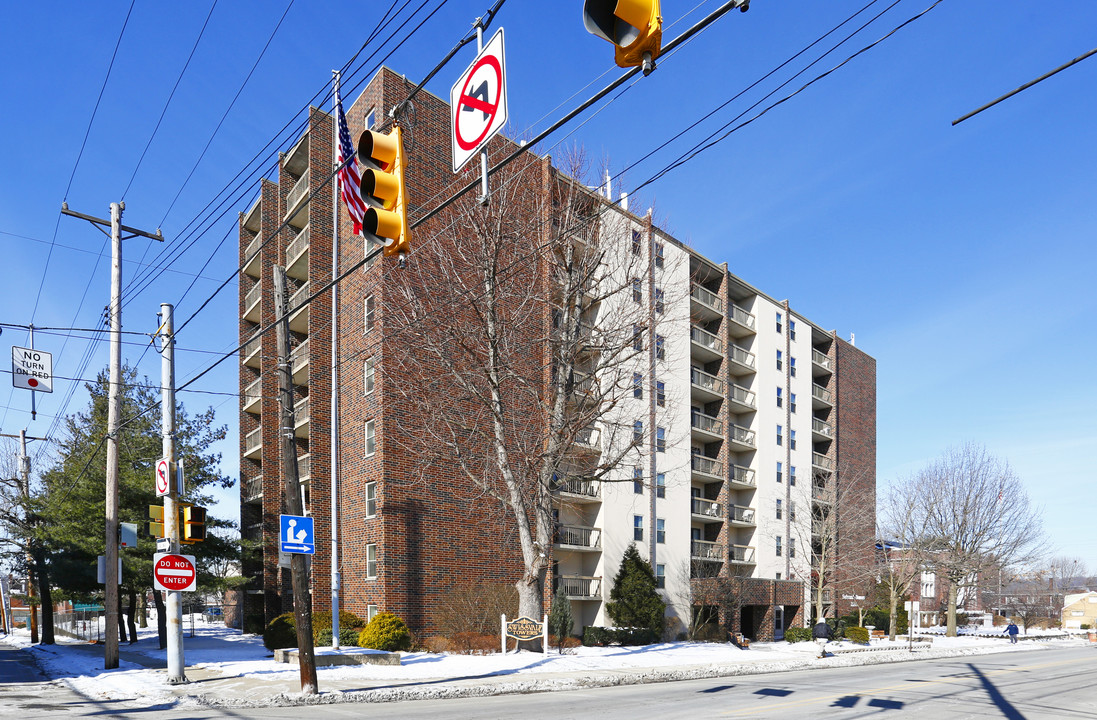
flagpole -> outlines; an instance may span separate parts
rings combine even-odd
[[[331,584],[332,644],[334,648],[340,647],[339,638],[340,591],[341,579],[339,553],[339,440],[340,424],[339,420],[338,301],[339,254],[339,219],[338,206],[340,193],[337,188],[333,193],[332,246],[332,275],[333,279],[331,305],[332,314],[331,329],[331,428],[331,503]],[[333,70],[334,96],[333,121],[333,155],[340,146],[339,127],[339,117],[341,106],[339,91],[340,72]]]

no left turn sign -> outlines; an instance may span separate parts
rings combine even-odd
[[[450,93],[453,159],[453,172],[457,172],[500,130],[507,120],[507,106],[505,72],[503,28],[500,28],[453,86]]]

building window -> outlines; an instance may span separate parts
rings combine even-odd
[[[665,544],[665,519],[660,518],[656,520],[656,543],[661,544]]]
[[[642,235],[640,231],[632,230],[631,234],[632,242],[631,246],[633,255],[638,256],[641,254]]]
[[[376,450],[375,437],[375,422],[373,419],[366,421],[364,433],[365,449],[365,457],[369,457],[375,454]]]
[[[654,262],[655,266],[660,268],[664,267],[664,244],[660,242],[654,242]]]
[[[782,536],[776,536],[776,541],[775,550],[778,557],[782,556]]]
[[[377,605],[369,604],[371,605],[367,605],[367,622],[372,621],[373,618],[378,614],[379,610]]]
[[[633,324],[633,328],[632,345],[634,350],[639,351],[643,351],[643,338],[642,329],[639,324]]]
[[[790,443],[789,445],[791,450],[796,450],[796,431],[790,429]]]
[[[789,334],[790,340],[795,340],[795,321],[790,318],[789,325]],[[791,555],[791,542],[790,540],[790,557]]]
[[[665,338],[662,336],[657,334],[656,337],[656,352],[655,352],[657,360],[665,360]]]
[[[776,332],[781,334],[782,330],[782,313],[776,313]]]
[[[639,279],[634,278],[632,281],[632,298],[634,302],[638,304],[642,303],[642,285]]]
[[[378,574],[377,551],[377,545],[372,543],[366,545],[366,574],[367,578],[376,578]]]
[[[777,498],[776,503],[776,513],[775,517],[779,520],[782,519],[782,500]]]
[[[656,478],[656,494],[657,498],[665,498],[666,486],[665,473],[657,473]]]
[[[782,395],[783,389],[780,387],[776,387],[776,405],[778,408],[782,407]]]
[[[639,515],[634,515],[634,541],[643,541],[643,517]]]
[[[783,476],[782,474],[783,466],[783,462],[776,462],[776,480],[778,484],[782,483]]]
[[[656,584],[658,589],[665,589],[665,564],[656,564],[655,572],[656,578]]]
[[[365,129],[373,129],[375,122],[375,109],[371,108],[368,112],[365,117],[364,126]]]
[[[375,390],[375,358],[371,357],[364,361],[364,395],[370,395]]]
[[[790,406],[789,404],[790,413],[796,413],[796,396],[794,393],[790,393]]]
[[[664,291],[657,287],[654,291],[654,308],[656,313],[662,314],[664,311]]]
[[[643,421],[635,421],[633,428],[633,443],[638,443],[642,442],[643,436]]]
[[[791,377],[796,377],[796,359],[790,355],[789,364],[789,372]]]
[[[656,452],[665,452],[666,448],[665,432],[665,428],[661,427],[656,427]]]
[[[779,581],[782,579],[782,574],[781,572],[777,572],[775,575],[775,579]]]
[[[364,301],[364,332],[368,332],[374,328],[374,319],[375,301],[373,295],[368,295]]]
[[[656,381],[656,397],[657,405],[661,407],[665,406],[666,397],[665,388],[665,383],[661,381]]]
[[[795,538],[790,538],[788,542],[788,555],[791,559],[795,557]]]
[[[780,425],[776,425],[776,444],[779,446],[783,444],[783,427]]]
[[[635,467],[633,473],[634,482],[633,487],[635,494],[642,494],[643,487],[642,478],[643,476],[641,468]]]
[[[796,467],[790,465],[789,482],[790,486],[796,486]]]
[[[377,485],[376,481],[373,481],[365,483],[365,499],[366,517],[371,518],[375,517],[377,513]]]
[[[782,351],[777,349],[776,354],[776,368],[778,371],[782,370]]]
[[[633,397],[639,399],[643,399],[643,376],[639,373],[634,373],[632,379]]]
[[[790,521],[796,521],[796,509],[794,501],[790,501],[789,510],[789,517]]]

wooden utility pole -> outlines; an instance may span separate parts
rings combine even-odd
[[[163,237],[159,230],[154,234],[121,225],[121,216],[125,206],[122,202],[110,204],[111,218],[106,220],[68,210],[67,202],[62,204],[62,213],[92,222],[98,228],[110,226],[112,255],[111,286],[111,301],[108,309],[110,321],[110,372],[108,399],[108,424],[106,441],[105,542],[105,592],[104,669],[117,669],[119,661],[119,634],[118,629],[120,604],[118,562],[119,558],[118,537],[119,490],[118,477],[119,452],[117,438],[120,427],[121,343],[122,241],[138,235],[163,242]],[[130,233],[126,238],[121,237],[123,231]]]
[[[304,516],[304,511],[298,472],[298,464],[295,435],[294,403],[290,359],[290,344],[285,271],[285,267],[275,266],[273,276],[275,289],[280,418],[279,440],[284,488],[283,504],[288,515]],[[318,694],[318,686],[314,650],[307,560],[304,554],[292,553],[291,558],[291,575],[302,693],[306,695]]]

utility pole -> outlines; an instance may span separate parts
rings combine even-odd
[[[180,553],[180,535],[178,502],[180,489],[175,442],[176,429],[173,306],[162,302],[160,316],[161,323],[162,387],[162,455],[167,461],[172,476],[169,481],[169,490],[164,499],[164,519],[165,535],[169,544],[168,552],[175,554]],[[167,635],[167,683],[173,685],[186,683],[184,656],[181,591],[166,591]]]
[[[138,235],[163,242],[163,237],[159,230],[154,234],[122,225],[121,216],[124,209],[124,202],[110,204],[111,217],[109,221],[69,210],[67,202],[62,202],[62,213],[89,221],[99,229],[109,225],[112,250],[110,320],[110,375],[108,399],[108,424],[106,441],[105,538],[105,594],[104,669],[117,669],[119,661],[119,640],[118,625],[120,616],[118,527],[119,495],[118,473],[119,453],[117,439],[120,426],[121,340],[122,241]],[[122,238],[123,231],[131,234]]]
[[[20,445],[19,470],[20,474],[20,491],[24,501],[24,520],[29,531],[30,526],[29,509],[29,481],[30,461],[26,445],[26,432],[24,428],[19,433]],[[37,610],[34,602],[36,577],[33,582],[31,577],[34,573],[35,563],[32,554],[28,547],[27,554],[28,567],[27,578],[27,588],[28,604],[30,613],[29,624],[32,644],[37,644],[39,640],[39,632],[37,620]],[[32,409],[34,394],[32,391]],[[33,349],[33,340],[31,345]]]
[[[295,435],[294,409],[287,302],[285,268],[275,265],[273,275],[275,290],[280,413],[281,419],[279,438],[284,489],[283,503],[288,515],[304,516],[304,511],[301,493]],[[300,553],[291,553],[292,589],[298,647],[302,694],[313,695],[318,694],[318,686],[314,650],[309,586],[306,556]]]

